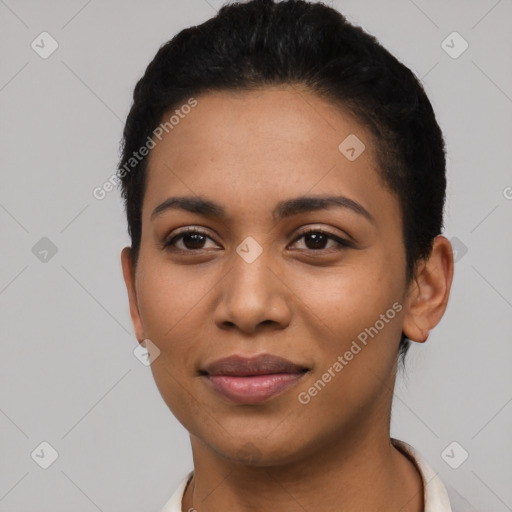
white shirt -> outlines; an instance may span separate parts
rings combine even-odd
[[[420,453],[407,443],[392,438],[391,441],[397,449],[408,454],[415,464],[422,477],[424,489],[424,512],[457,512],[457,509],[452,509],[446,488],[435,472],[421,455]],[[192,470],[181,482],[176,490],[169,500],[164,506],[161,512],[182,512],[182,499],[188,483],[194,474]],[[461,507],[460,512],[469,512],[471,509]]]

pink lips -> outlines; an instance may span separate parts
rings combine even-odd
[[[204,376],[215,391],[234,402],[240,404],[253,404],[265,401],[274,396],[295,385],[308,369],[293,363],[283,358],[266,354],[263,354],[250,358],[236,355],[218,360],[206,366],[203,371]]]

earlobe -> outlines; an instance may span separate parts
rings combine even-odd
[[[133,267],[133,262],[131,256],[131,247],[124,247],[121,253],[121,260],[123,275],[128,295],[129,302],[130,314],[136,337],[139,343],[145,339],[144,330],[138,306],[135,283],[135,273]]]
[[[453,275],[453,254],[450,242],[444,236],[440,235],[435,238],[429,258],[418,263],[414,278],[411,283],[406,304],[406,312],[404,316],[403,332],[410,340],[421,343],[426,341],[429,335],[429,331],[439,323],[447,307]]]

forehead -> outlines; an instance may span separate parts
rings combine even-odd
[[[180,116],[179,121],[164,133],[161,141],[154,139],[156,143],[149,156],[144,216],[148,216],[150,207],[172,193],[221,196],[234,199],[242,196],[248,206],[251,198],[262,202],[263,198],[301,195],[307,192],[316,193],[337,192],[357,196],[363,201],[370,202],[375,193],[386,191],[380,178],[374,152],[374,143],[369,131],[351,115],[311,92],[296,87],[285,86],[238,92],[214,92],[198,96],[196,106]],[[171,113],[162,117],[165,122]]]
[[[328,148],[336,155],[339,143],[351,134],[356,135],[365,143],[368,154],[373,152],[373,141],[367,129],[361,125],[349,111],[303,88],[288,85],[263,88],[251,91],[220,91],[203,94],[196,98],[197,104],[193,109],[188,108],[185,114],[178,116],[168,113],[163,116],[162,124],[173,116],[173,126],[167,126],[163,135],[166,140],[165,145],[154,139],[158,146],[151,151],[151,160],[158,159],[166,149],[174,148],[184,150],[201,145],[210,145],[211,158],[218,157],[219,152],[224,153],[225,145],[230,145],[232,151],[241,150],[243,154],[249,156],[261,150],[260,144],[264,142],[266,149],[285,153],[291,150],[295,152],[300,151],[302,147],[314,144],[319,148]],[[171,133],[174,137],[165,137]]]

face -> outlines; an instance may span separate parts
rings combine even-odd
[[[310,92],[287,87],[239,93],[211,93],[197,97],[197,105],[151,150],[142,215],[142,236],[138,265],[132,282],[127,249],[123,259],[133,321],[139,342],[147,338],[161,351],[151,367],[159,392],[175,416],[202,445],[225,458],[240,460],[253,455],[262,465],[290,462],[343,438],[386,428],[404,312],[406,263],[399,201],[379,177],[371,135],[355,119]],[[264,354],[283,358],[296,365],[285,368],[266,359],[257,368],[274,368],[273,376],[245,377],[234,371],[241,366],[225,364],[213,371],[212,363],[232,355],[249,358]],[[166,199],[184,197],[216,203],[195,209],[183,202],[157,209]],[[329,203],[317,199],[339,198]]]

